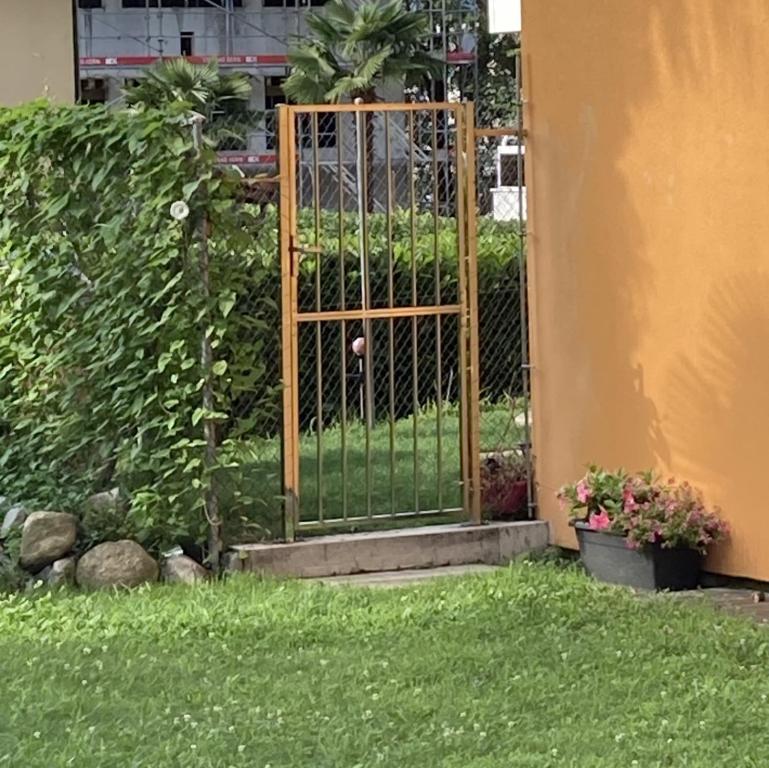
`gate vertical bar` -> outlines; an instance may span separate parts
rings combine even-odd
[[[470,463],[470,521],[475,524],[482,524],[480,465],[480,397],[479,326],[477,260],[477,207],[476,162],[475,107],[474,102],[468,102],[464,108],[466,113],[464,134],[461,139],[467,160],[466,177],[466,224],[467,228],[465,265],[467,274],[469,341],[469,418],[470,426],[468,447]]]
[[[462,499],[462,505],[465,512],[470,518],[471,496],[471,463],[469,453],[470,416],[468,371],[469,367],[468,320],[467,303],[468,291],[467,287],[465,214],[467,202],[466,187],[466,143],[463,137],[466,130],[465,110],[460,108],[455,110],[456,128],[455,145],[456,167],[456,215],[459,292],[458,298],[460,305],[458,337],[459,347],[460,423],[460,456]]]
[[[384,112],[385,167],[387,176],[386,194],[387,198],[387,251],[388,255],[387,282],[387,300],[388,308],[392,310],[395,306],[394,281],[394,245],[393,232],[394,198],[390,117],[390,113]],[[389,472],[390,488],[390,511],[393,518],[396,513],[395,486],[395,375],[394,352],[395,341],[394,328],[394,320],[391,316],[388,321],[388,413]]]
[[[323,441],[324,437],[323,378],[323,324],[320,320],[315,323],[316,361],[316,497],[317,501],[316,506],[319,521],[324,522],[324,452]],[[320,163],[319,154],[319,114],[314,112],[311,116],[312,176],[312,203],[314,211],[315,282],[315,308],[319,314],[322,310],[322,281],[321,222]]]
[[[442,302],[439,232],[440,224],[440,203],[441,187],[439,180],[438,149],[439,145],[438,134],[438,113],[437,108],[432,111],[432,165],[433,183],[432,187],[433,203],[433,235],[434,287],[434,301],[436,306],[440,306]],[[442,317],[436,314],[435,321],[436,388],[436,435],[437,505],[439,511],[443,511],[443,425],[442,419],[443,401],[442,379],[443,375],[442,354]]]
[[[298,381],[296,375],[298,361],[297,338],[297,291],[294,257],[296,214],[296,136],[295,117],[291,107],[281,104],[278,108],[280,180],[280,229],[282,344],[283,410],[282,448],[284,512],[284,536],[288,541],[294,540],[299,511]]]
[[[527,490],[527,509],[529,519],[536,519],[536,503],[533,470],[533,447],[530,415],[531,403],[531,370],[529,352],[529,333],[527,291],[528,209],[524,212],[524,203],[526,191],[526,167],[528,163],[525,154],[525,136],[523,114],[522,81],[522,63],[520,49],[516,57],[515,74],[516,132],[518,144],[516,175],[517,175],[519,238],[518,262],[519,276],[519,305],[521,333],[521,377],[523,392],[523,406],[524,424],[523,449],[526,460]]]
[[[359,219],[359,232],[361,296],[361,308],[365,311],[371,308],[370,286],[369,231],[369,186],[372,181],[368,176],[370,146],[369,131],[371,127],[371,113],[358,110],[355,114],[357,151],[357,184]],[[363,322],[363,331],[364,347],[362,359],[364,379],[363,384],[365,436],[365,467],[366,513],[368,517],[372,518],[372,491],[373,479],[371,461],[371,444],[374,425],[373,392],[373,338],[371,321],[367,318]],[[356,100],[356,105],[360,107],[361,102]]]
[[[338,249],[340,278],[339,283],[340,287],[339,306],[343,312],[346,308],[346,276],[344,242],[345,236],[344,218],[345,214],[344,169],[343,149],[344,145],[344,115],[338,112],[336,116],[337,130],[337,174],[338,196]],[[342,516],[345,521],[348,516],[348,460],[347,427],[348,416],[347,407],[347,373],[348,367],[346,342],[347,336],[347,321],[341,320],[341,339],[340,347],[341,357],[341,422],[340,426],[341,454]]]
[[[417,235],[416,162],[415,153],[415,148],[417,141],[414,111],[409,113],[409,162],[408,166],[410,183],[409,195],[410,207],[410,242],[411,276],[411,304],[415,307],[419,304],[417,284],[417,265],[416,261]],[[412,432],[413,446],[413,488],[414,512],[418,515],[420,511],[420,503],[419,484],[420,480],[419,461],[419,409],[418,334],[418,321],[415,315],[411,319],[412,363],[412,390],[413,428]]]

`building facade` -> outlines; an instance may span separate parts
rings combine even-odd
[[[736,5],[717,0],[547,0],[524,0],[523,30],[529,172],[529,253],[534,423],[540,509],[559,545],[574,546],[575,540],[554,495],[559,486],[580,476],[589,462],[632,470],[652,467],[702,488],[708,503],[720,507],[731,528],[730,540],[714,549],[707,569],[729,575],[769,581],[769,520],[764,497],[766,436],[769,432],[769,304],[769,227],[764,200],[769,179],[769,133],[766,129],[769,91],[759,86],[769,60],[769,4],[764,0],[744,0]],[[715,115],[729,117],[711,130]]]
[[[10,106],[45,96],[60,101],[74,101],[76,94],[76,71],[73,9],[71,0],[2,0],[2,22],[0,26],[0,62],[4,75],[0,80],[0,105]]]
[[[251,108],[265,115],[250,133],[244,146],[231,154],[233,160],[245,165],[270,165],[275,161],[274,110],[283,101],[282,84],[288,73],[287,53],[292,40],[306,33],[307,11],[323,5],[326,0],[78,0],[78,16],[81,99],[90,102],[118,102],[124,87],[142,76],[145,69],[157,60],[168,57],[185,57],[194,62],[216,59],[222,68],[245,73],[253,85]],[[437,97],[445,98],[449,69],[462,68],[471,71],[475,63],[475,45],[479,15],[476,0],[413,0],[412,7],[421,9],[430,16],[433,49],[444,56],[448,70],[443,84],[437,84]]]

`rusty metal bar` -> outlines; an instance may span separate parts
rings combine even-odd
[[[527,133],[523,125],[523,102],[521,88],[522,63],[519,50],[516,64],[515,101],[517,108],[516,118],[519,140],[517,159],[518,202],[519,218],[518,258],[519,274],[519,305],[521,333],[521,364],[524,416],[524,436],[523,440],[527,469],[527,501],[528,517],[533,520],[536,515],[536,505],[532,449],[532,427],[530,419],[530,387],[531,383],[528,326],[527,291],[527,267],[528,209],[525,218],[523,213],[526,171],[531,159],[525,155],[525,144],[523,140]]]
[[[413,485],[414,513],[419,514],[420,501],[419,494],[419,447],[418,424],[420,407],[419,403],[418,358],[418,322],[416,314],[411,314],[412,367],[412,416],[413,428],[412,432],[413,454]],[[411,261],[411,301],[413,308],[418,305],[416,254],[417,233],[416,228],[416,182],[415,149],[416,142],[414,112],[410,111],[408,115],[409,137],[409,160],[408,164],[410,183],[410,239]]]
[[[337,113],[337,163],[338,209],[339,220],[338,227],[338,247],[340,278],[340,307],[343,312],[346,308],[346,272],[344,242],[345,231],[344,226],[345,204],[344,181],[344,115]],[[347,406],[347,321],[342,318],[340,330],[341,374],[341,419],[340,430],[342,501],[342,516],[345,520],[348,515],[348,479]]]
[[[289,109],[298,114],[309,114],[321,112],[350,113],[361,112],[426,112],[438,110],[456,110],[458,105],[450,102],[424,102],[396,103],[378,102],[376,103],[352,103],[328,105],[324,104],[308,104],[288,105]]]
[[[432,112],[432,151],[433,197],[433,252],[435,289],[434,294],[435,305],[440,306],[442,301],[441,288],[441,274],[439,238],[440,214],[440,193],[438,155],[438,112]],[[443,444],[442,413],[443,406],[442,385],[442,335],[441,316],[435,316],[436,368],[436,464],[438,509],[443,507]]]
[[[455,156],[456,160],[456,209],[457,249],[459,288],[459,297],[461,308],[459,315],[459,345],[460,417],[460,459],[463,508],[468,517],[470,510],[470,492],[471,476],[469,450],[470,415],[468,378],[469,356],[468,344],[467,277],[465,262],[466,247],[465,210],[466,199],[465,192],[467,174],[465,166],[466,157],[464,150],[465,146],[463,136],[466,129],[465,113],[463,109],[457,113]]]
[[[288,107],[280,106],[278,110],[280,169],[280,230],[282,341],[283,413],[282,446],[284,514],[284,535],[287,540],[293,540],[299,516],[299,466],[298,445],[299,439],[297,361],[297,302],[294,245],[296,238],[296,131],[294,115]]]
[[[466,267],[468,278],[467,282],[469,338],[469,419],[470,427],[468,448],[470,463],[470,522],[480,525],[482,521],[480,466],[480,382],[477,255],[477,216],[475,110],[473,102],[465,104],[466,117],[465,131],[461,138],[463,149],[467,159],[466,176],[466,216],[467,238]]]
[[[475,128],[475,134],[476,138],[500,138],[516,136],[520,138],[527,135],[525,131],[519,127],[500,127],[496,128]]]
[[[361,278],[361,307],[364,312],[370,310],[369,243],[368,221],[369,205],[369,180],[368,176],[369,150],[369,113],[360,111],[355,114],[357,150],[357,187],[360,237],[359,238]],[[373,429],[373,342],[370,318],[364,316],[363,329],[364,348],[362,357],[363,371],[363,407],[365,415],[365,478],[367,515],[372,515],[372,478],[371,455],[371,433]]]
[[[462,304],[448,304],[439,306],[418,306],[386,308],[378,308],[365,310],[353,309],[333,311],[298,313],[296,320],[300,323],[316,322],[320,320],[342,320],[351,321],[380,320],[431,316],[442,315],[460,314],[462,310]]]
[[[312,113],[311,118],[310,136],[312,151],[312,194],[314,213],[314,225],[315,279],[315,307],[317,315],[322,315],[322,267],[321,230],[320,165],[319,154],[319,123],[318,113]],[[323,415],[323,358],[322,325],[323,321],[319,318],[315,323],[316,359],[316,465],[317,500],[316,506],[318,518],[322,523],[324,517],[323,498],[324,494]]]
[[[388,308],[393,309],[395,304],[394,287],[394,249],[393,236],[394,196],[392,169],[392,153],[390,129],[390,112],[383,113],[385,146],[385,168],[387,176],[386,194],[387,198],[386,227],[387,233],[388,269],[387,291],[388,295]],[[391,316],[388,320],[388,371],[389,375],[388,388],[388,415],[390,502],[391,515],[396,515],[395,488],[395,372],[394,347],[395,345],[394,330],[395,321]]]

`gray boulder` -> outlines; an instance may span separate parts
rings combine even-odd
[[[0,539],[6,538],[13,527],[19,527],[25,522],[27,515],[25,508],[21,505],[13,505],[5,512],[0,530]]]
[[[211,576],[208,570],[191,558],[182,554],[169,557],[164,561],[163,568],[163,576],[165,581],[169,583],[192,584],[200,583],[208,579]]]
[[[95,494],[89,497],[86,502],[86,508],[96,513],[124,510],[126,506],[125,500],[121,497],[119,487],[112,490]]]
[[[73,557],[68,557],[56,561],[45,570],[47,571],[46,578],[47,584],[51,587],[58,587],[73,586],[75,582],[76,564],[76,559]]]
[[[119,587],[130,588],[157,581],[159,573],[158,564],[138,543],[128,540],[113,542],[106,542],[98,545],[83,555],[78,562],[76,570],[76,580],[79,585],[88,589],[95,589]]]
[[[77,519],[71,514],[46,511],[38,511],[29,515],[23,524],[21,545],[20,562],[23,568],[34,573],[68,554],[74,547],[77,535]]]

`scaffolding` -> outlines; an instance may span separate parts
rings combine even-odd
[[[139,79],[146,68],[161,59],[183,57],[196,64],[215,59],[223,69],[245,73],[251,81],[253,90],[250,107],[262,117],[252,128],[242,144],[223,153],[227,161],[236,165],[256,167],[272,166],[276,162],[275,111],[278,104],[284,102],[281,85],[288,72],[288,50],[292,42],[307,33],[306,13],[322,5],[325,0],[79,0],[78,23],[82,101],[90,102],[119,103],[124,87]],[[445,61],[444,76],[432,82],[430,96],[433,101],[454,100],[477,79],[477,45],[480,13],[477,0],[408,0],[409,7],[428,14],[430,21],[429,49]],[[405,95],[400,91],[386,94],[389,99],[400,100]]]

